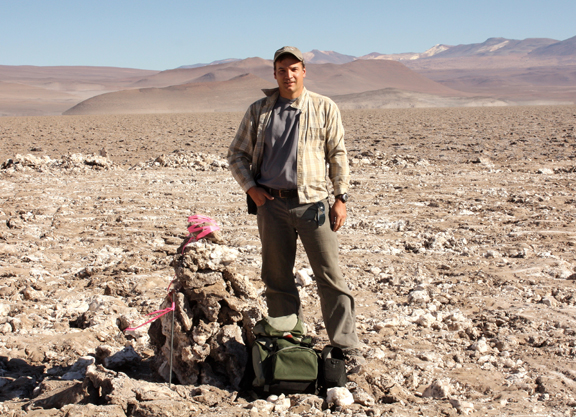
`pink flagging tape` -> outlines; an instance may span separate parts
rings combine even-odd
[[[152,315],[157,314],[157,315],[144,323],[140,325],[135,327],[131,327],[124,329],[124,332],[131,331],[133,331],[150,323],[163,316],[171,311],[175,311],[175,303],[173,293],[174,292],[170,293],[170,288],[174,281],[173,279],[168,286],[167,291],[171,294],[172,302],[172,306],[161,310],[158,310],[147,314],[148,316]]]
[[[173,299],[171,307],[162,310],[158,310],[148,314],[147,315],[159,314],[157,315],[151,319],[140,325],[135,327],[130,327],[125,329],[124,332],[131,331],[133,331],[150,323],[168,313],[175,310],[175,303]]]
[[[201,215],[193,215],[188,218],[188,222],[192,224],[187,228],[190,233],[189,239],[182,249],[182,255],[186,247],[193,239],[197,241],[211,233],[215,231],[222,230],[217,224],[215,220],[207,216]],[[197,232],[201,232],[196,235],[193,234]]]

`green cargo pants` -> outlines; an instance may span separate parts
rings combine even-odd
[[[284,198],[276,197],[258,208],[257,222],[262,245],[262,278],[266,286],[266,298],[269,316],[275,317],[301,313],[300,300],[293,271],[295,261],[298,235],[303,244],[316,280],[325,326],[332,345],[342,348],[358,347],[359,343],[356,331],[354,299],[343,277],[338,264],[338,247],[337,234],[330,229],[328,200],[323,200],[326,218],[323,225],[318,226],[318,207],[316,203],[299,205],[298,198]]]

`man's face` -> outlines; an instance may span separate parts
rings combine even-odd
[[[288,99],[294,99],[300,96],[304,87],[304,83],[303,81],[306,75],[306,70],[301,62],[290,55],[275,62],[274,76],[278,84],[281,96]]]

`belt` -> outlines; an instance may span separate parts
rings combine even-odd
[[[285,198],[297,198],[298,196],[298,190],[296,189],[289,189],[279,190],[266,187],[263,187],[268,193],[274,197]]]

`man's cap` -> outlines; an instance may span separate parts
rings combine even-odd
[[[304,58],[303,55],[299,49],[295,47],[291,46],[284,46],[276,51],[274,55],[274,63],[277,61],[280,56],[284,54],[288,54],[292,55],[297,59],[302,62],[304,62]]]

